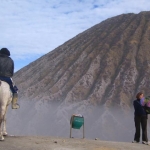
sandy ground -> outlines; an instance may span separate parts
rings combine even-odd
[[[149,145],[137,144],[130,143],[116,142],[104,141],[96,140],[78,139],[61,138],[49,137],[27,137],[11,136],[7,136],[6,138],[5,136],[5,141],[0,142],[0,150],[136,150],[149,150],[150,148],[150,146]]]

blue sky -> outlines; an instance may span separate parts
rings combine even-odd
[[[11,51],[11,56],[15,63],[15,72],[28,64],[33,61],[57,47],[78,34],[98,23],[110,17],[125,13],[138,13],[141,11],[150,11],[150,0],[0,0],[1,9],[0,10],[0,32],[1,36],[0,41],[0,48],[6,47]]]

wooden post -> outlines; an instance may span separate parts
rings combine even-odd
[[[70,125],[70,137],[71,139],[72,131],[72,125],[73,117],[72,119],[73,115],[71,118]]]
[[[84,135],[84,122],[83,125],[83,140],[85,136]]]

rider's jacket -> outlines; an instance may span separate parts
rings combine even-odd
[[[12,77],[14,73],[14,63],[12,59],[8,56],[3,54],[0,54],[0,76],[5,77]]]

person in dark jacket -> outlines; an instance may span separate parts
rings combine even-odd
[[[136,96],[136,100],[134,100],[133,104],[135,112],[134,113],[135,129],[135,134],[133,143],[139,143],[140,141],[140,128],[142,128],[142,143],[148,145],[147,129],[147,122],[148,116],[144,108],[141,104],[140,101],[144,96],[142,92],[139,92]]]
[[[18,92],[16,91],[18,91],[17,87],[13,85],[12,77],[14,73],[14,64],[13,60],[9,57],[10,55],[10,51],[6,48],[2,48],[0,51],[0,80],[3,81],[7,82],[10,86],[10,88],[13,94],[12,105],[12,109],[18,109],[19,107],[19,105],[17,104],[18,96]]]

